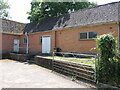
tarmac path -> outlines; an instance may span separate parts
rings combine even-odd
[[[0,87],[5,88],[87,88],[87,86],[79,84],[67,79],[55,74],[51,72],[51,70],[46,69],[42,67],[32,64],[31,65],[29,64],[22,63],[15,61],[8,60],[6,61],[0,60]]]

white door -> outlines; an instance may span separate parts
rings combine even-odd
[[[50,53],[50,36],[43,36],[42,39],[42,53]]]
[[[14,41],[14,45],[13,50],[15,52],[19,52],[19,40],[15,39]]]

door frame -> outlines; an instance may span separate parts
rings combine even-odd
[[[49,37],[50,39],[50,53],[51,51],[51,35],[44,35],[43,34],[42,39],[45,37]],[[42,46],[42,48],[43,48],[43,44]],[[42,49],[42,54],[43,52],[43,51]],[[42,42],[43,43],[43,39]]]

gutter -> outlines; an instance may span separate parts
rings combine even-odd
[[[19,36],[24,34],[21,33],[12,33],[4,32],[0,32],[0,34],[4,34],[13,35]]]
[[[36,34],[40,33],[45,32],[58,31],[66,30],[66,29],[79,28],[92,26],[96,26],[108,24],[118,24],[118,21],[114,21],[110,22],[103,23],[95,24],[91,24],[78,26],[71,27],[73,26],[64,28],[58,29],[48,30],[36,32],[30,33],[28,34]]]

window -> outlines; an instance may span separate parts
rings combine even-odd
[[[89,32],[89,37],[90,39],[98,37],[97,36],[97,32]]]
[[[42,44],[42,35],[40,38],[40,44]]]
[[[97,34],[97,32],[83,32],[85,33],[80,33],[80,40],[85,40],[89,39],[96,38]]]
[[[23,41],[24,44],[27,44],[27,38],[24,38]]]
[[[87,32],[83,33],[80,33],[80,39],[87,39]]]

